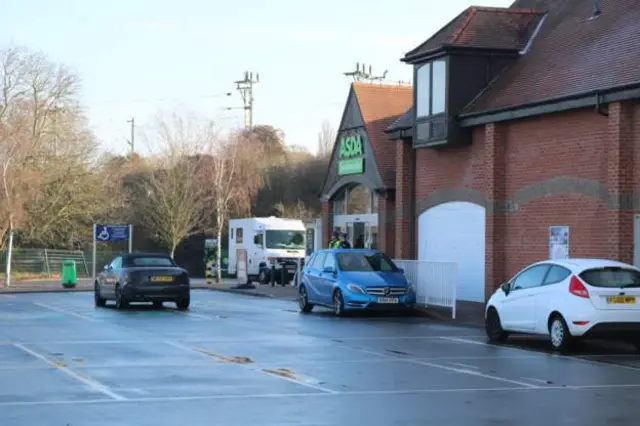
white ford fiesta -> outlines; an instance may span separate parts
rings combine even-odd
[[[544,261],[532,264],[522,270],[509,281],[496,290],[487,303],[485,313],[485,328],[490,341],[498,342],[506,340],[510,334],[533,334],[549,336],[554,350],[567,351],[576,340],[587,338],[622,340],[632,343],[640,351],[640,269],[628,264],[602,259],[568,259]]]

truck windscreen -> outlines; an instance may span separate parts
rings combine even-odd
[[[285,249],[304,250],[304,231],[290,230],[268,230],[265,232],[266,248],[271,249]]]

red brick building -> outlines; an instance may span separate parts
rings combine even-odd
[[[394,239],[379,246],[394,258],[455,261],[459,264],[459,300],[482,301],[499,285],[529,263],[550,257],[550,228],[557,227],[568,234],[568,248],[570,257],[606,257],[640,265],[640,206],[637,199],[640,188],[640,143],[640,25],[640,3],[636,0],[567,1],[563,0],[518,0],[509,8],[470,7],[421,45],[406,54],[402,60],[414,67],[414,105],[387,129],[389,146],[395,146],[395,184],[386,190],[394,206],[379,223],[379,230]],[[328,202],[324,213],[331,213]]]

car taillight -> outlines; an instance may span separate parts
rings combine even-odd
[[[589,298],[589,293],[587,289],[578,277],[574,275],[572,275],[570,282],[569,288],[569,292],[574,295],[580,297],[585,298]]]

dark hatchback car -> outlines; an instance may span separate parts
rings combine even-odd
[[[190,281],[187,271],[177,265],[170,256],[162,254],[146,253],[125,253],[113,259],[96,278],[94,288],[95,306],[103,307],[109,299],[115,301],[116,308],[123,309],[133,302],[152,302],[155,307],[161,307],[163,302],[174,302],[180,310],[188,309],[190,302]]]

